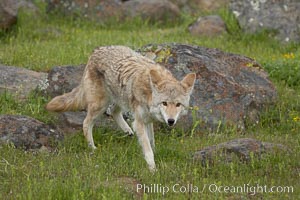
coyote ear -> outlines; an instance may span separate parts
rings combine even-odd
[[[186,75],[181,82],[181,83],[188,93],[191,93],[195,82],[196,76],[196,74],[194,73],[190,73]]]
[[[160,75],[157,71],[158,70],[152,70],[154,69],[150,70],[150,75],[151,85],[155,86],[159,86],[158,85],[162,80],[161,76]]]

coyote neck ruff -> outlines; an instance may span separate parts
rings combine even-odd
[[[194,73],[187,74],[181,81],[176,80],[168,70],[149,59],[135,52],[128,47],[118,46],[109,46],[96,48],[88,61],[80,84],[70,92],[54,98],[47,104],[46,110],[60,112],[71,110],[78,110],[87,109],[87,115],[83,123],[83,132],[89,144],[92,148],[96,148],[93,139],[92,132],[94,121],[99,115],[104,113],[109,105],[113,103],[112,116],[123,131],[131,135],[135,132],[143,149],[144,156],[151,171],[155,170],[155,165],[153,152],[154,144],[153,121],[156,120],[167,123],[170,126],[174,126],[180,116],[187,113],[189,102],[196,76]],[[134,116],[133,128],[134,132],[123,118],[122,111],[131,111]]]

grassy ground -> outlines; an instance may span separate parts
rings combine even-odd
[[[55,153],[39,153],[25,152],[8,145],[0,147],[0,199],[129,199],[134,197],[134,193],[108,183],[120,177],[131,177],[148,186],[158,186],[161,190],[167,187],[171,190],[163,197],[167,199],[294,199],[300,198],[300,134],[300,46],[295,44],[283,45],[269,38],[267,32],[254,35],[246,35],[241,32],[230,14],[220,11],[229,28],[228,34],[215,38],[200,38],[192,36],[187,32],[187,26],[193,19],[185,16],[182,24],[166,27],[144,24],[138,20],[124,24],[96,25],[90,22],[78,21],[40,14],[21,13],[16,27],[9,33],[0,33],[0,62],[6,65],[19,66],[39,71],[47,71],[54,66],[85,63],[89,55],[96,46],[118,44],[137,48],[150,43],[160,43],[175,42],[217,48],[230,52],[242,54],[256,59],[269,73],[279,92],[278,102],[264,111],[257,124],[248,124],[245,135],[230,128],[214,133],[198,133],[192,134],[166,130],[157,132],[155,157],[159,171],[153,175],[148,171],[136,138],[124,137],[122,133],[114,130],[107,131],[100,128],[93,131],[98,148],[93,154],[87,147],[81,132],[68,136]],[[255,159],[249,164],[242,164],[237,161],[230,164],[222,164],[205,168],[191,161],[191,153],[206,146],[216,144],[240,137],[250,137],[265,141],[284,144],[290,148],[292,152],[266,156],[261,160]],[[47,123],[56,123],[55,116],[45,111],[43,107],[48,99],[41,96],[29,98],[27,102],[19,102],[7,94],[1,94],[0,99],[0,114],[23,114],[31,116]],[[245,186],[248,188],[248,192],[225,192],[223,188],[219,188],[221,192],[215,191],[216,186]],[[267,192],[250,195],[257,184],[269,188],[276,185],[279,192]],[[144,199],[162,199],[162,192],[151,192],[144,195]],[[286,186],[293,186],[293,192],[287,192]],[[182,192],[178,191],[182,185]],[[190,186],[193,190],[187,191]]]

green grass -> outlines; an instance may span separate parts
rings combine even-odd
[[[0,63],[13,66],[19,66],[39,71],[47,71],[56,65],[78,65],[86,62],[89,55],[96,46],[118,44],[137,48],[150,43],[162,43],[175,42],[217,48],[230,52],[242,54],[256,59],[270,75],[278,90],[279,98],[277,103],[267,108],[261,115],[256,124],[247,124],[247,131],[242,134],[229,127],[218,132],[204,132],[186,133],[176,130],[160,130],[156,132],[156,148],[155,157],[158,168],[158,172],[153,175],[148,170],[136,138],[130,138],[115,130],[106,130],[99,128],[94,130],[94,136],[98,149],[93,153],[88,149],[81,131],[76,134],[66,136],[65,140],[59,146],[57,151],[53,153],[24,152],[9,145],[0,147],[0,199],[127,199],[134,198],[134,194],[112,184],[106,184],[120,177],[131,177],[149,186],[153,184],[160,184],[171,189],[176,183],[183,187],[192,184],[200,189],[199,193],[191,192],[177,193],[173,191],[168,192],[163,198],[168,199],[294,199],[300,198],[300,133],[300,78],[299,74],[300,58],[300,46],[295,44],[284,45],[269,38],[267,32],[254,35],[246,35],[241,32],[230,14],[221,9],[220,13],[229,25],[229,33],[216,38],[202,38],[191,36],[187,30],[187,26],[194,18],[184,15],[182,24],[164,27],[156,25],[143,24],[140,20],[135,20],[122,24],[97,24],[85,21],[73,20],[55,16],[48,16],[44,14],[20,13],[18,24],[10,33],[0,33]],[[250,137],[264,141],[284,144],[290,148],[292,152],[267,155],[262,159],[254,158],[250,164],[244,164],[237,161],[230,164],[220,164],[208,167],[203,167],[198,163],[194,163],[191,158],[191,154],[199,149],[240,137]],[[0,94],[0,114],[18,114],[27,115],[38,119],[46,123],[52,124],[57,122],[56,116],[44,110],[44,106],[48,99],[38,94],[32,94],[26,102],[20,102],[7,93]],[[246,193],[228,193],[210,192],[208,188],[201,192],[203,188],[212,184],[223,186],[243,186],[244,184],[265,186],[293,186],[294,193],[260,193],[253,196]],[[162,199],[161,193],[146,193],[144,199]]]

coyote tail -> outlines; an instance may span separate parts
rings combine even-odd
[[[76,110],[82,110],[85,108],[84,93],[80,85],[79,86],[75,88],[70,92],[56,97],[51,100],[46,106],[47,111],[62,112]]]

